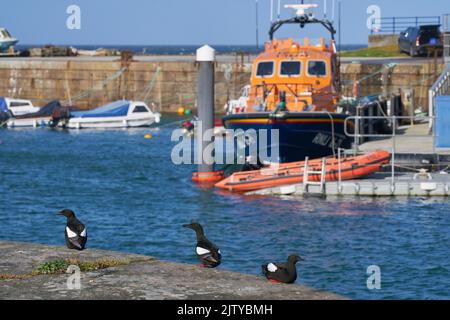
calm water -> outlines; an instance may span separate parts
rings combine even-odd
[[[94,131],[0,130],[0,239],[63,245],[65,220],[54,214],[65,207],[73,208],[89,229],[89,247],[116,250],[151,255],[167,260],[197,264],[193,255],[194,233],[180,226],[194,219],[205,224],[207,235],[221,246],[224,257],[222,268],[259,275],[261,263],[272,259],[283,260],[292,252],[299,252],[307,260],[299,265],[300,283],[359,299],[450,298],[450,212],[448,200],[416,199],[303,199],[232,196],[198,188],[190,182],[191,166],[173,166],[169,158],[172,146],[169,138],[173,127],[168,126],[158,130]],[[369,291],[366,286],[366,270],[369,265],[379,265],[382,271],[382,291]],[[142,137],[150,131],[154,139],[146,140]],[[169,116],[164,121],[174,121]]]

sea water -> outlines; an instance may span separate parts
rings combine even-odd
[[[42,129],[0,129],[0,239],[56,245],[64,245],[65,219],[55,214],[63,208],[73,209],[88,227],[89,235],[88,247],[150,255],[165,260],[197,264],[194,252],[195,234],[181,226],[194,220],[204,224],[207,236],[219,246],[223,254],[223,264],[219,268],[252,274],[260,274],[260,265],[265,262],[285,260],[290,253],[300,254],[306,260],[298,264],[299,283],[337,293],[353,299],[450,299],[450,211],[448,199],[409,198],[336,198],[332,199],[246,196],[200,188],[191,182],[191,172],[196,168],[188,165],[175,166],[171,160],[171,151],[175,144],[169,138],[178,125],[166,125],[160,129],[104,130],[69,131]],[[381,274],[381,289],[368,290],[368,266],[379,266]],[[166,116],[164,122],[171,122],[178,119]],[[143,139],[146,133],[152,133],[152,139]]]

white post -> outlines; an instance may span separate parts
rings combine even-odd
[[[433,124],[434,108],[434,91],[435,90],[431,89],[429,91],[429,118],[430,116],[429,125],[429,126],[430,131],[433,127],[434,123]]]
[[[305,160],[304,170],[303,185],[303,192],[306,193],[307,193],[308,189],[309,179],[309,157],[306,157]]]
[[[393,188],[395,185],[395,164],[396,144],[396,122],[397,120],[395,114],[392,118],[392,129],[393,131],[392,136],[392,141],[393,145],[392,146],[392,154],[391,159],[392,157],[391,164],[391,187]]]
[[[215,51],[212,47],[205,45],[197,50],[197,55],[196,60],[198,64],[198,78],[197,91],[198,111],[198,115],[201,126],[200,126],[197,137],[198,141],[199,162],[198,171],[199,174],[206,173],[210,173],[214,170],[213,155],[209,155],[210,159],[203,159],[203,153],[207,146],[214,142],[213,137],[208,141],[204,141],[205,131],[214,129],[214,79]]]

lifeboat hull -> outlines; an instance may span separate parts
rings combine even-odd
[[[214,185],[218,188],[224,189],[235,192],[248,192],[288,185],[303,183],[305,162],[302,162],[298,162],[282,164],[272,168],[264,168],[260,170],[236,173]],[[351,180],[364,177],[379,171],[382,166],[390,162],[391,156],[387,151],[381,150],[358,156],[342,158],[340,166],[338,159],[331,157],[326,159],[326,168],[325,181],[335,181],[339,180],[339,166],[341,174],[341,180]],[[308,161],[309,171],[322,171],[322,159]],[[308,177],[309,181],[321,181],[321,174],[310,174]]]
[[[272,150],[278,150],[278,160],[272,162],[287,163],[298,161],[303,161],[305,157],[314,158],[326,157],[333,154],[333,147],[336,151],[338,148],[349,149],[352,147],[353,139],[345,134],[345,121],[347,116],[343,114],[320,112],[290,112],[275,115],[268,113],[248,113],[231,115],[224,117],[223,121],[226,129],[239,130],[254,130],[258,132],[261,130],[267,130],[269,139],[267,144],[262,141],[256,141],[257,145],[258,154],[262,154],[273,155]],[[279,141],[275,142],[270,141],[271,130],[278,130],[279,134]],[[349,125],[349,132],[353,129],[353,122]]]

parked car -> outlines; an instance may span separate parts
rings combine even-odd
[[[424,25],[419,27],[410,27],[405,31],[400,33],[399,40],[399,47],[401,52],[406,52],[412,57],[420,55],[427,55],[429,48],[435,49],[439,49],[443,50],[442,35],[440,29],[440,25]]]

